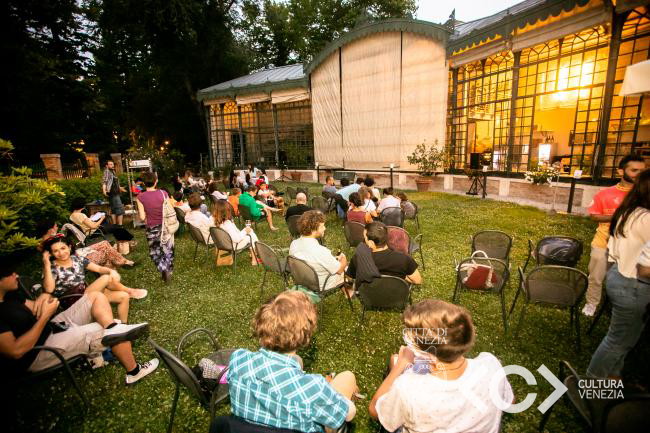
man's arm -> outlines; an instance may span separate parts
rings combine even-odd
[[[410,275],[406,276],[406,280],[414,284],[418,284],[418,285],[422,283],[422,279],[421,274],[420,274],[418,269],[417,269]]]
[[[590,219],[593,221],[600,222],[598,223],[605,222],[611,222],[613,215],[612,215],[591,214],[590,215]]]
[[[19,359],[35,346],[45,326],[56,311],[60,302],[56,299],[52,298],[51,300],[43,304],[40,317],[38,317],[36,324],[28,331],[17,339],[11,331],[4,332],[0,334],[0,353],[14,359]]]

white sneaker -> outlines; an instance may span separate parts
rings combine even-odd
[[[147,375],[151,373],[156,370],[159,364],[159,360],[156,358],[154,358],[149,361],[142,363],[144,364],[139,364],[140,368],[137,374],[134,375],[126,374],[126,384],[129,385],[135,383]]]
[[[582,310],[582,312],[585,316],[590,317],[594,316],[595,312],[596,312],[597,306],[589,303],[586,303]]]
[[[104,335],[102,339],[102,344],[105,346],[110,347],[121,342],[128,341],[132,341],[137,339],[144,335],[148,330],[148,322],[142,322],[144,323],[129,325],[120,323],[104,331]]]

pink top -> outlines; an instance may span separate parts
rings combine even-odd
[[[150,228],[162,224],[163,212],[162,208],[163,204],[163,200],[168,198],[168,196],[163,190],[155,190],[151,191],[146,191],[139,194],[137,198],[143,205],[146,215],[146,227]]]

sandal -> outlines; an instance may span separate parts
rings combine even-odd
[[[148,294],[148,291],[144,289],[132,289],[132,294],[131,292],[130,297],[133,299],[140,300],[146,298]]]

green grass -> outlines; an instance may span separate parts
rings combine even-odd
[[[126,285],[149,289],[149,298],[132,304],[130,319],[132,323],[148,321],[151,327],[150,336],[160,345],[173,351],[181,335],[194,328],[204,327],[213,331],[222,346],[256,348],[256,341],[251,337],[250,320],[260,304],[259,292],[262,270],[250,266],[247,257],[241,257],[236,273],[225,267],[216,268],[205,260],[205,250],[200,250],[196,262],[192,260],[195,245],[186,234],[177,239],[174,277],[171,285],[163,285],[149,257],[142,230],[136,230],[138,245],[129,257],[140,263],[136,268],[121,270]],[[539,240],[544,235],[571,235],[583,241],[586,248],[579,267],[585,271],[588,262],[589,244],[596,225],[585,218],[563,215],[550,216],[532,207],[439,193],[410,193],[411,198],[420,205],[426,266],[421,290],[414,293],[414,302],[428,297],[451,301],[455,279],[453,261],[468,255],[470,234],[482,229],[497,229],[512,234],[514,241],[511,257],[514,273],[527,257],[527,239]],[[132,432],[164,432],[168,422],[174,386],[164,367],[133,387],[124,386],[124,370],[115,364],[93,371],[76,371],[93,406],[88,413],[84,412],[77,396],[63,374],[57,374],[47,381],[28,385],[21,389],[17,398],[22,408],[12,419],[17,430]],[[332,371],[353,370],[366,401],[359,401],[355,427],[358,432],[377,431],[378,424],[369,418],[366,404],[381,382],[387,356],[398,349],[400,342],[400,315],[395,312],[368,312],[363,328],[358,328],[360,307],[353,314],[340,294],[326,299],[318,329],[310,346],[301,352],[306,371],[325,374]],[[585,370],[591,356],[605,332],[607,320],[602,320],[592,337],[585,335],[588,324],[583,319],[583,348],[577,354],[566,311],[531,306],[519,339],[504,335],[498,297],[464,294],[459,301],[472,312],[477,332],[476,344],[470,356],[486,351],[495,354],[504,365],[519,364],[534,372],[542,363],[557,373],[558,361],[565,358],[581,371]],[[529,386],[517,377],[510,378],[519,402],[530,392],[538,393],[535,406],[522,413],[504,416],[503,432],[534,432],[542,415],[535,409],[552,391],[551,386],[536,372],[539,386]],[[185,392],[181,392],[175,423],[175,431],[208,431],[209,415]],[[580,432],[583,428],[575,412],[564,403],[558,403],[546,427],[549,432]],[[276,246],[288,247],[290,240],[284,221],[276,217],[280,231],[271,233],[266,224],[259,224],[258,234],[261,240]],[[347,250],[341,225],[332,214],[327,225],[327,246]],[[191,366],[210,348],[199,338],[184,357]],[[136,359],[143,361],[153,357],[153,351],[145,340],[135,344]],[[265,297],[281,290],[280,278],[272,275],[267,281]],[[513,299],[517,282],[513,278],[506,294],[508,308]],[[416,227],[409,220],[406,227],[413,233]],[[218,413],[229,413],[226,405]],[[311,185],[312,191],[319,191],[318,186]]]

